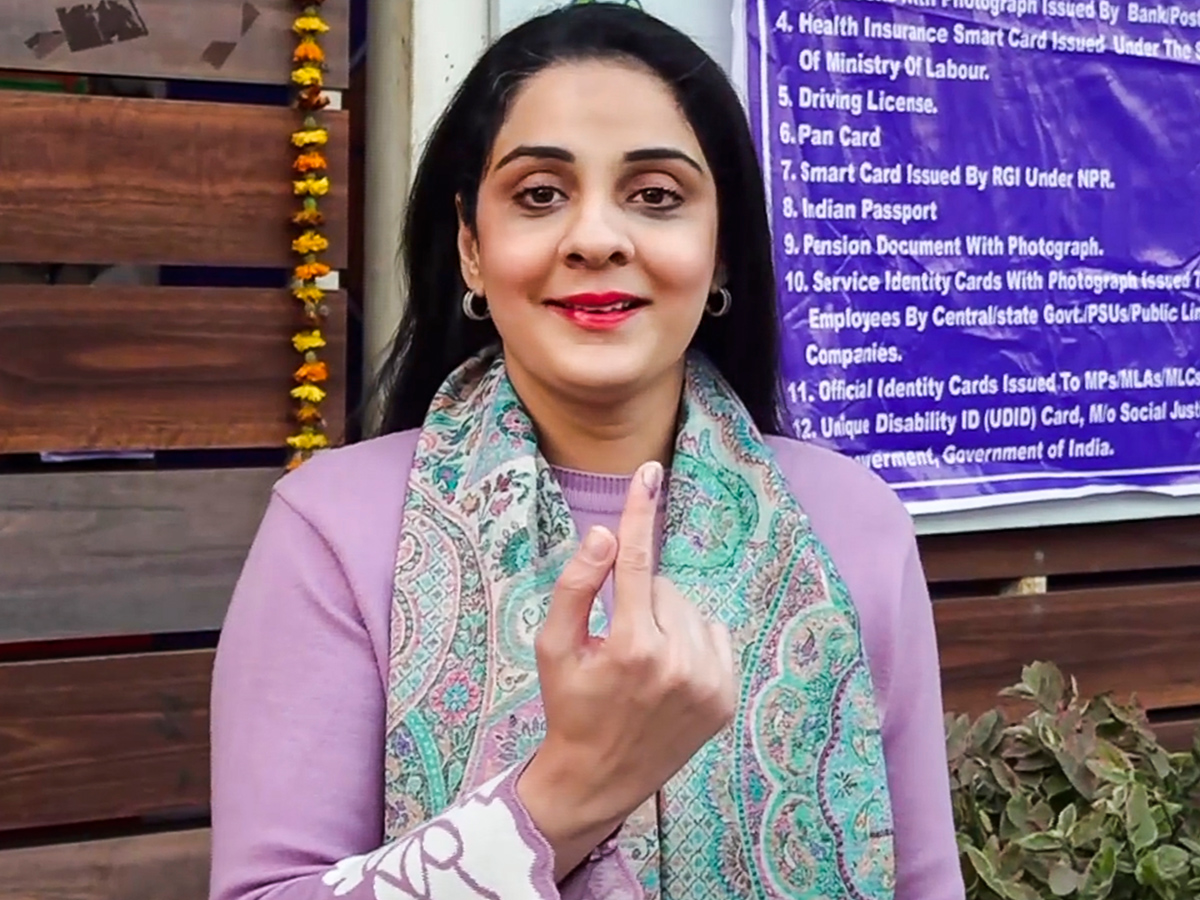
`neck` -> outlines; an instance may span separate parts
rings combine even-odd
[[[629,475],[644,463],[654,459],[669,467],[674,448],[677,416],[683,387],[684,368],[682,363],[652,384],[621,400],[608,403],[565,397],[513,365],[508,376],[537,429],[541,451],[549,464],[594,474]]]

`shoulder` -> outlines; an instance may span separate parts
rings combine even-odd
[[[367,440],[319,453],[299,468],[280,478],[274,488],[274,494],[320,531],[331,522],[369,521],[377,524],[380,512],[393,508],[400,513],[419,430],[414,429]]]
[[[894,491],[876,474],[858,462],[838,452],[788,437],[768,436],[766,441],[798,501],[809,517],[818,533],[831,530],[840,531],[839,523],[850,524],[874,540],[900,541],[907,546],[914,538],[911,517]]]

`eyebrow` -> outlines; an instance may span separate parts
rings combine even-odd
[[[519,158],[551,159],[574,164],[576,157],[571,152],[563,148],[549,145],[520,145],[508,153],[498,161],[493,170],[498,170]],[[697,161],[683,151],[668,147],[652,147],[631,151],[625,154],[623,159],[627,163],[633,163],[649,161],[678,160],[687,164],[702,174],[704,169]]]

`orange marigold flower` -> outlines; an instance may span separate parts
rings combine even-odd
[[[294,214],[291,221],[296,225],[308,227],[313,227],[322,225],[325,221],[325,217],[320,211],[315,209],[309,210],[306,209]]]
[[[290,472],[296,470],[305,462],[307,457],[302,452],[295,452],[287,463],[286,470]]]
[[[311,150],[301,154],[294,160],[293,167],[295,171],[301,174],[306,174],[310,172],[322,171],[326,169],[328,164],[326,159],[319,151]]]
[[[303,424],[316,424],[323,421],[323,417],[318,407],[310,404],[303,404],[296,410],[295,415],[296,420]]]
[[[325,61],[325,55],[321,47],[310,37],[306,37],[296,46],[293,56],[294,63],[308,63],[319,65]]]
[[[295,380],[299,382],[305,382],[320,383],[328,380],[329,376],[328,368],[326,362],[318,362],[314,363],[306,363],[298,368],[294,374]]]
[[[305,263],[296,267],[294,272],[296,279],[302,282],[312,281],[330,274],[331,270],[330,266],[324,263]]]

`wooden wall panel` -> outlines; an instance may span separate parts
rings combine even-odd
[[[1019,680],[1023,666],[1036,660],[1054,661],[1067,675],[1075,675],[1084,694],[1111,691],[1124,697],[1133,691],[1148,709],[1200,706],[1200,582],[1138,585],[1007,597],[942,600],[934,603],[940,649],[946,710],[976,714],[1000,703],[996,693]]]
[[[1184,719],[1158,723],[1154,723],[1152,727],[1160,743],[1171,752],[1186,752],[1192,748],[1200,735],[1200,719]]]
[[[210,832],[198,829],[89,842],[0,851],[0,900],[207,900],[210,858]]]
[[[103,17],[87,11],[101,4],[79,0],[4,0],[3,26],[0,30],[0,68],[70,72],[148,78],[217,80],[265,83],[288,83],[291,71],[292,23],[298,9],[294,0],[110,0]],[[331,87],[345,87],[348,82],[349,36],[349,0],[326,0],[323,14],[332,29],[323,41],[330,67],[326,82]]]
[[[286,290],[89,286],[0,286],[0,453],[112,449],[280,446],[294,429],[291,373],[302,362],[289,340],[300,326],[299,305]],[[330,297],[331,314],[324,332],[331,343],[324,354],[332,372],[325,408],[331,439],[339,440],[344,428],[345,388],[345,302],[341,294]]]
[[[291,187],[292,149],[289,138],[298,121],[296,111],[278,107],[45,94],[36,92],[0,91],[0,172],[0,262],[105,263],[228,266],[289,266],[293,264],[291,216],[298,204]],[[338,269],[346,264],[348,121],[345,111],[326,112],[332,138],[327,151],[333,188],[324,207],[330,219],[325,231],[333,244],[325,260]]]
[[[1191,517],[993,532],[922,536],[921,541],[922,559],[930,582],[970,581],[1052,575],[1142,571],[1171,568],[1200,567],[1200,517]]]
[[[68,638],[214,630],[220,626],[248,548],[260,522],[272,485],[281,473],[273,469],[226,469],[146,472],[74,473],[0,476],[0,643]]]
[[[207,807],[209,797],[208,710],[213,654],[210,650],[57,661],[0,664],[0,829],[15,829],[85,822]]]

